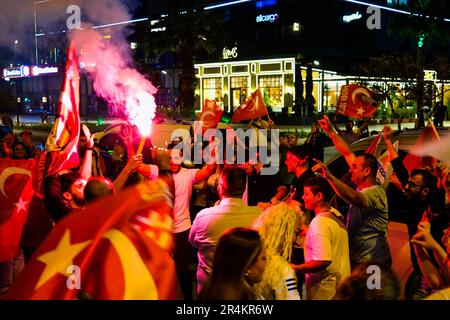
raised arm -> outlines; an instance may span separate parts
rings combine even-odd
[[[198,182],[204,181],[216,171],[216,164],[214,163],[210,163],[212,164],[207,164],[204,166],[199,170],[197,172],[195,176],[195,180]]]
[[[430,224],[427,222],[420,222],[418,226],[418,232],[413,237],[411,241],[413,244],[418,260],[419,266],[425,278],[433,289],[442,289],[450,280],[450,267],[447,253],[437,242],[431,235],[430,230]],[[426,250],[432,250],[441,270],[436,268]]]
[[[91,177],[92,173],[92,153],[94,145],[94,135],[91,135],[91,134],[88,127],[87,126],[83,124],[82,129],[87,141],[87,149],[84,156],[82,164],[80,168],[80,174],[82,178],[82,179],[87,180]]]
[[[392,138],[393,132],[392,128],[389,126],[384,126],[382,131],[384,140],[386,144],[389,156],[389,159],[392,165],[394,171],[397,177],[401,183],[404,188],[408,182],[409,178],[409,174],[401,159],[398,156],[398,154],[393,146],[391,138]]]
[[[121,172],[114,182],[113,181],[114,188],[116,192],[122,189],[126,182],[130,173],[134,171],[138,167],[142,164],[142,154],[138,154],[131,157],[129,159],[126,165]]]
[[[344,183],[339,179],[334,176],[328,169],[326,165],[322,162],[314,158],[316,165],[311,169],[315,172],[319,173],[322,177],[326,178],[337,195],[347,202],[353,205],[364,208],[368,207],[367,199],[362,192],[355,191],[349,186]]]
[[[329,135],[337,149],[344,157],[348,165],[351,166],[355,158],[354,154],[347,143],[341,138],[333,128],[331,123],[328,117],[325,115],[323,119],[318,121],[319,124],[324,131]]]

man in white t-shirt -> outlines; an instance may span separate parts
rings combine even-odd
[[[332,190],[326,179],[319,177],[314,177],[307,180],[304,185],[304,191],[303,198],[306,209],[315,211],[315,216],[309,226],[306,236],[305,247],[305,263],[298,265],[293,265],[294,271],[302,273],[306,273],[306,288],[308,300],[331,300],[336,294],[336,289],[342,280],[350,275],[350,263],[348,239],[348,235],[343,216],[334,208],[328,204],[332,196]]]
[[[182,159],[182,154],[180,149],[168,149],[172,156],[169,166],[173,178],[175,191],[173,231],[174,235],[175,250],[173,255],[180,284],[185,300],[192,300],[192,279],[189,266],[192,263],[191,258],[193,249],[189,242],[189,233],[191,226],[190,212],[189,210],[193,187],[195,183],[205,180],[215,172],[216,164],[208,164],[200,169],[187,169],[181,167]],[[151,179],[155,179],[158,177],[160,168],[155,165],[148,165],[144,164],[137,168],[138,172]]]

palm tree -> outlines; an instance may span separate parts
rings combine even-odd
[[[390,32],[395,35],[410,42],[416,50],[416,65],[417,69],[416,82],[417,115],[416,128],[420,128],[425,125],[423,111],[425,90],[424,87],[424,74],[423,70],[426,62],[426,54],[433,44],[446,44],[449,37],[449,24],[444,20],[445,15],[449,13],[449,4],[447,1],[433,0],[411,0],[405,5],[399,5],[400,8],[412,12],[406,18],[397,20],[390,27]]]
[[[221,24],[216,16],[216,12],[203,11],[204,1],[194,0],[185,0],[183,1],[162,1],[160,11],[163,17],[158,23],[152,25],[152,28],[164,28],[164,32],[147,32],[147,49],[153,52],[158,56],[167,53],[176,53],[181,67],[181,71],[179,79],[179,85],[180,93],[177,104],[187,114],[191,113],[195,100],[194,92],[197,80],[195,76],[194,65],[195,60],[198,54],[204,53],[209,54],[216,53],[222,42],[221,36],[224,34],[221,30]]]

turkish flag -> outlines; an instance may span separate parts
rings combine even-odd
[[[58,106],[58,111],[56,119],[51,131],[47,139],[46,145],[47,155],[47,162],[45,174],[47,176],[62,170],[71,169],[79,165],[79,160],[77,148],[80,132],[79,99],[79,72],[77,56],[72,42],[67,53],[67,59],[64,78],[62,86],[61,94]]]
[[[59,222],[35,253],[5,298],[10,299],[131,299],[135,300],[160,299],[176,299],[180,297],[177,285],[175,267],[173,260],[167,251],[158,244],[172,235],[173,198],[167,185],[160,180],[147,182],[124,190],[118,194],[106,197],[90,204],[85,209],[72,213]],[[135,219],[140,220],[139,216],[146,218],[145,224],[153,227],[145,229],[137,225]]]
[[[19,254],[20,248],[20,243],[23,227],[27,219],[29,205],[34,194],[31,179],[33,165],[35,164],[34,160],[17,160],[3,159],[0,162],[0,262],[10,260]]]
[[[430,156],[421,156],[417,155],[418,151],[426,145],[440,140],[440,138],[434,125],[432,121],[429,120],[427,126],[423,129],[421,134],[418,138],[416,142],[410,151],[403,160],[403,163],[410,174],[413,169],[423,168],[427,166],[432,167],[432,163],[434,158]]]
[[[198,118],[198,122],[202,127],[202,132],[212,128],[216,128],[223,114],[223,109],[218,106],[216,102],[212,100],[206,99],[201,113]]]
[[[356,84],[342,85],[337,109],[338,114],[356,118],[362,118],[367,117],[372,118],[379,104],[380,103],[373,99],[374,93],[367,88]]]
[[[236,109],[232,117],[231,122],[234,123],[238,123],[245,120],[252,120],[264,116],[268,115],[268,113],[260,87],[258,87],[256,91],[248,98],[244,102],[243,104]]]

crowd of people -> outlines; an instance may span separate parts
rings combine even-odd
[[[449,222],[450,182],[447,168],[433,160],[431,167],[418,168],[409,173],[392,144],[392,129],[387,125],[382,132],[397,183],[390,183],[386,189],[377,179],[379,164],[377,158],[367,153],[355,155],[350,144],[368,133],[368,121],[363,121],[355,131],[352,121],[348,121],[343,131],[326,116],[312,125],[310,134],[301,145],[295,131],[280,136],[280,170],[274,175],[261,175],[264,163],[224,164],[212,163],[197,165],[183,163],[183,155],[176,145],[187,141],[175,140],[165,149],[145,147],[143,154],[135,154],[135,137],[129,128],[123,127],[120,141],[116,141],[111,159],[107,160],[86,126],[82,127],[78,148],[80,160],[78,167],[46,177],[43,182],[44,203],[49,216],[46,232],[72,212],[81,210],[97,199],[117,192],[129,185],[164,176],[174,196],[173,218],[174,259],[179,286],[185,300],[199,299],[264,300],[398,299],[401,295],[398,277],[391,269],[392,259],[388,241],[388,207],[393,204],[407,223],[411,246],[411,258],[414,268],[415,284],[405,298],[410,299],[436,298],[450,299],[450,235]],[[32,159],[39,153],[33,146],[31,133],[28,129],[17,135],[6,129],[1,140],[1,158]],[[36,249],[37,243],[33,246],[24,246],[19,256],[10,261],[0,261],[0,295],[7,293],[24,264],[18,266],[17,261],[27,261]],[[324,147],[333,144],[344,157],[349,167],[350,181],[335,176],[324,162]],[[373,267],[380,271],[379,286],[372,287],[367,284]],[[337,197],[350,205],[347,213],[337,205]]]

